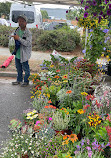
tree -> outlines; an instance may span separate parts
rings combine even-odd
[[[45,19],[49,19],[49,18],[48,14],[46,10],[41,10],[42,18]]]
[[[75,10],[69,10],[67,14],[66,15],[67,20],[75,20],[78,15],[82,14],[83,10],[82,7],[81,9]]]
[[[2,3],[4,2],[0,3],[0,18],[3,14],[6,18],[7,19],[9,19],[9,16],[11,4],[10,2]]]

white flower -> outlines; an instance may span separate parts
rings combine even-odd
[[[34,151],[31,151],[32,154],[34,154]]]

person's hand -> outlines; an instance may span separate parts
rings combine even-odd
[[[17,35],[12,35],[12,38],[13,36],[15,40],[19,40],[19,36]]]

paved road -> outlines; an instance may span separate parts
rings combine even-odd
[[[22,116],[23,110],[25,110],[32,107],[31,102],[30,96],[31,96],[30,90],[32,86],[32,85],[27,86],[27,87],[13,86],[12,87],[11,82],[14,81],[14,79],[6,78],[0,78],[0,143],[8,138],[9,138],[9,136],[7,132],[9,129],[8,130],[8,125],[11,119],[16,118],[20,119],[22,122]]]

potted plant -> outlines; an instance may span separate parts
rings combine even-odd
[[[59,111],[55,111],[57,112],[53,113],[52,119],[53,125],[53,129],[55,130],[56,134],[59,133],[64,134],[67,129],[68,131],[68,125],[70,121],[70,115],[65,113],[63,115],[63,113]]]

